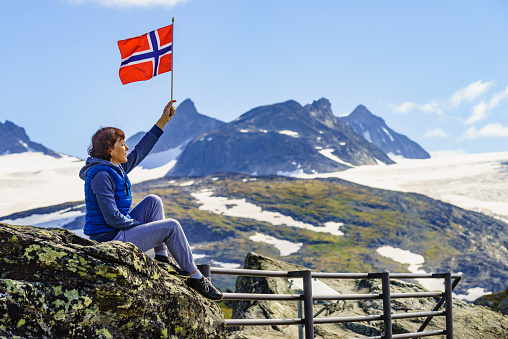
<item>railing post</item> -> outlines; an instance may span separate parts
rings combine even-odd
[[[383,309],[383,315],[385,332],[384,339],[392,339],[392,325],[391,308],[390,285],[390,276],[389,272],[381,272],[382,280],[382,287]]]
[[[444,292],[446,311],[446,339],[453,339],[453,314],[452,309],[453,305],[452,292],[452,288],[451,273],[445,273],[444,276],[445,294]]]
[[[302,300],[298,300],[297,304],[298,318],[302,319],[303,318],[302,305]],[[299,339],[303,339],[304,338],[303,331],[303,324],[299,324],[298,327]]]
[[[198,270],[202,273],[204,277],[210,278],[211,274],[210,264],[203,264],[201,265],[197,265]]]
[[[302,274],[303,279],[304,295],[304,303],[305,337],[307,339],[313,339],[314,337],[313,305],[312,286],[312,271],[303,271]]]

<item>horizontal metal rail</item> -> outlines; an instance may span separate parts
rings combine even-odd
[[[278,325],[288,325],[303,324],[305,320],[298,318],[289,318],[287,319],[226,319],[226,326],[257,326]]]
[[[298,318],[290,318],[286,319],[226,319],[226,326],[253,326],[276,325],[301,324],[304,322]],[[384,315],[370,315],[368,316],[338,317],[314,318],[314,324],[339,323],[349,322],[370,321],[382,320]],[[444,316],[446,311],[441,311],[438,312],[403,313],[392,314],[392,319],[401,319],[434,316]]]
[[[244,293],[223,293],[223,300],[274,300],[278,301],[289,300],[303,300],[303,295],[299,294],[266,294]],[[313,295],[312,299],[317,301],[330,300],[334,301],[345,300],[364,300],[381,299],[383,294],[346,294],[344,295]],[[417,293],[394,293],[390,295],[391,299],[406,298],[443,297],[443,292],[419,292]]]
[[[244,276],[273,277],[292,277],[289,271],[269,271],[261,270],[239,269],[233,269],[214,267],[210,267],[210,272],[213,274],[227,275]],[[381,278],[380,273],[337,273],[311,272],[311,278],[332,279],[372,279]],[[390,278],[401,279],[409,279],[444,278],[444,274],[440,273],[436,274],[422,274],[390,273]],[[451,278],[455,279],[463,277],[459,274],[452,274]]]

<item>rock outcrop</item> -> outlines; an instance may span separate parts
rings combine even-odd
[[[496,311],[498,311],[508,316],[508,288],[506,290],[485,295],[481,297],[474,301],[474,304],[486,306],[491,308]]]
[[[508,317],[484,307],[470,304],[454,299],[453,303],[454,325],[454,338],[461,339],[508,339]],[[296,302],[272,301],[238,301],[234,303],[233,318],[297,318],[297,307]],[[383,335],[383,322],[379,321],[352,323],[315,325],[315,338],[348,338]],[[365,300],[363,301],[346,301],[334,302],[327,305],[314,305],[314,314],[324,308],[319,317],[335,317],[358,316],[381,314],[383,309],[381,300]],[[290,286],[288,280],[283,278],[272,278],[238,277],[236,285],[236,293],[253,293],[286,294],[296,293]],[[237,327],[229,329],[229,339],[270,338],[298,338],[298,326],[265,326]],[[381,293],[381,282],[377,280],[364,279],[360,280],[352,280],[322,279],[328,286],[342,294],[354,294]],[[248,269],[288,271],[305,270],[303,266],[292,264],[261,256],[254,253],[249,253],[246,258],[244,268]],[[406,313],[431,311],[438,301],[433,298],[407,299],[393,299],[392,304],[392,313]],[[405,320],[397,320],[393,322],[393,334],[416,332],[426,318],[414,318]],[[415,292],[423,292],[423,288],[409,282],[391,279],[390,293]],[[445,328],[445,317],[434,317],[425,330],[430,331]]]
[[[225,338],[225,323],[220,307],[187,288],[184,281],[176,276],[168,265],[158,263],[129,243],[114,242],[100,243],[82,238],[65,229],[50,229],[27,226],[16,226],[0,223],[0,337],[59,338]]]

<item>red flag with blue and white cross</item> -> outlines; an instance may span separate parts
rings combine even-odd
[[[120,67],[119,74],[121,81],[124,85],[132,82],[148,80],[155,76],[172,70],[173,34],[173,24],[139,36],[123,40],[118,41],[118,46],[120,50],[122,61]]]

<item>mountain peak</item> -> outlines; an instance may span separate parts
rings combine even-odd
[[[375,119],[379,121],[379,120],[384,122],[384,120],[370,112],[364,105],[359,105],[347,116],[357,119],[367,120],[368,119]]]
[[[182,113],[188,115],[191,114],[198,114],[198,113],[193,101],[189,98],[188,98],[178,105],[178,110],[184,112]]]
[[[8,120],[4,123],[0,123],[0,135],[2,135],[0,142],[0,155],[3,155],[15,153],[34,152],[38,152],[58,158],[62,157],[61,155],[47,148],[40,144],[31,141],[25,131],[25,129]]]
[[[430,155],[419,145],[415,142],[411,140],[406,136],[398,133],[389,128],[383,119],[373,114],[363,105],[358,105],[352,113],[346,116],[340,118],[345,122],[358,134],[362,136],[388,154],[389,153],[406,158],[415,159],[421,159],[430,158]]]
[[[165,129],[157,144],[153,148],[153,153],[159,153],[183,146],[185,144],[194,138],[198,136],[211,131],[225,124],[218,120],[201,114],[197,111],[193,101],[190,98],[186,99],[176,107],[175,115]],[[138,132],[126,141],[129,147],[133,147],[137,144],[144,134],[144,132]]]
[[[338,120],[333,114],[331,108],[331,104],[329,100],[325,98],[320,99],[316,100],[309,104],[304,107],[304,109],[308,110],[309,114],[320,122],[326,126],[330,128],[334,128]]]

